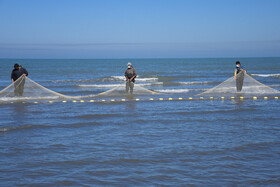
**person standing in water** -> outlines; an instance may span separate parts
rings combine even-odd
[[[130,89],[130,92],[132,95],[134,86],[136,75],[137,77],[137,73],[136,70],[135,70],[130,62],[129,61],[127,65],[128,67],[126,71],[125,70],[126,86],[126,92],[129,92]]]
[[[234,74],[234,79],[236,80],[236,84],[237,92],[241,92],[243,86],[244,76],[247,71],[244,68],[239,61],[236,61],[236,66]]]
[[[15,63],[14,68],[11,74],[11,79],[14,84],[15,89],[14,90],[15,96],[22,96],[24,91],[25,77],[26,76],[28,76],[28,74],[27,70],[20,65]],[[22,80],[16,81],[22,76]]]

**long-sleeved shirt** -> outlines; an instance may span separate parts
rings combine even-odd
[[[18,69],[13,69],[12,73],[11,74],[11,79],[13,79],[15,81],[24,74],[28,75],[28,73],[26,69],[25,68],[22,68]]]

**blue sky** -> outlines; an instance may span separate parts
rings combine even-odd
[[[280,0],[0,0],[0,58],[127,58],[154,58],[177,57],[239,57],[280,56],[280,9]]]

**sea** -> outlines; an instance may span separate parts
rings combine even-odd
[[[124,74],[128,62],[132,63],[138,74],[135,85],[139,85],[143,88],[162,93],[160,96],[151,94],[140,96],[135,95],[132,99],[116,103],[114,96],[105,97],[106,102],[89,102],[90,97],[83,102],[61,101],[46,102],[45,100],[38,100],[22,102],[0,102],[0,186],[193,186],[280,186],[280,100],[272,98],[264,99],[266,95],[242,99],[217,99],[218,95],[210,99],[183,99],[197,97],[196,95],[223,82],[234,75],[235,61],[239,60],[250,76],[260,82],[280,91],[280,58],[274,58],[192,58],[148,59],[0,59],[0,91],[11,84],[11,72],[15,63],[21,64],[29,73],[28,77],[37,83],[55,92],[70,96],[78,96],[95,95],[124,84]],[[177,101],[173,98],[184,98]]]

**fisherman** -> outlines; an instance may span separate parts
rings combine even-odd
[[[28,74],[27,70],[20,65],[18,64],[14,64],[14,68],[11,74],[11,79],[14,84],[15,89],[14,90],[15,96],[21,96],[23,95],[25,80],[25,76],[28,76]],[[18,80],[21,76],[22,78],[19,80]]]
[[[243,86],[244,76],[246,72],[247,74],[247,72],[244,68],[239,61],[236,61],[236,66],[234,74],[234,79],[236,80],[236,84],[237,92],[241,92]]]
[[[129,61],[127,65],[128,67],[126,71],[125,70],[126,86],[126,92],[128,93],[130,89],[130,94],[134,93],[133,92],[134,85],[136,76],[137,76],[137,74],[136,70],[135,70],[130,62]]]

